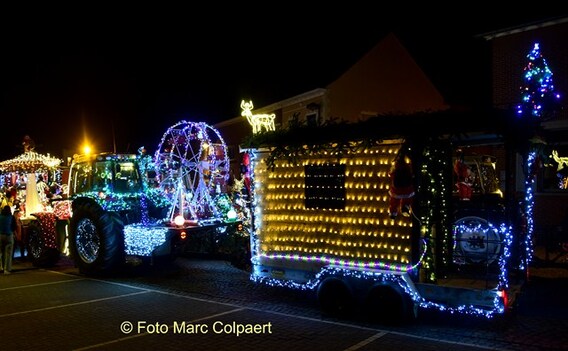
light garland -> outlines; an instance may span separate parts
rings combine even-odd
[[[122,211],[131,210],[134,208],[140,208],[140,199],[143,195],[139,193],[120,193],[100,191],[101,192],[91,191],[72,196],[71,199],[75,199],[78,196],[90,198],[96,201],[105,211],[118,212]]]
[[[125,252],[127,255],[146,256],[151,256],[154,249],[165,243],[167,238],[168,228],[163,226],[150,226],[146,224],[129,224],[124,226],[124,234]]]
[[[460,223],[454,226],[454,263],[460,265],[483,262],[488,265],[500,256],[501,246],[501,239],[491,224],[486,222],[478,217],[464,217],[457,222]],[[475,219],[471,221],[467,219]],[[463,222],[459,221],[466,220]]]
[[[298,254],[260,254],[252,258],[254,263],[260,263],[259,258],[266,258],[276,260],[287,260],[309,262],[317,262],[327,266],[327,265],[331,265],[344,268],[365,269],[382,269],[397,272],[409,272],[415,270],[419,265],[424,257],[425,251],[423,251],[420,260],[414,265],[408,265],[389,263],[378,261],[370,261],[354,260],[331,257],[322,255],[323,256],[318,256],[314,255],[310,256]]]
[[[493,308],[485,309],[471,305],[450,306],[440,303],[429,301],[423,298],[413,285],[409,281],[409,277],[404,273],[389,272],[368,270],[361,270],[350,268],[327,266],[321,268],[319,272],[314,275],[314,277],[303,283],[293,281],[270,278],[256,274],[252,274],[250,278],[254,282],[266,284],[272,286],[290,288],[307,291],[315,290],[327,277],[347,277],[368,280],[375,282],[386,282],[398,285],[420,308],[435,309],[445,312],[454,313],[459,313],[490,318],[497,314],[502,314],[504,310],[503,299],[500,297],[498,292],[494,292]]]
[[[449,262],[447,261],[449,246],[448,240],[450,236],[448,212],[448,198],[451,195],[447,186],[447,180],[446,171],[448,167],[447,159],[447,155],[444,148],[436,145],[425,147],[421,156],[424,161],[421,167],[421,172],[422,180],[419,185],[418,191],[421,195],[419,203],[420,223],[420,234],[426,244],[422,249],[425,256],[421,269],[424,270],[424,278],[429,282],[435,283],[437,279],[436,274],[436,263],[434,259],[434,239],[431,222],[434,217],[439,216],[439,226],[442,245],[440,249],[441,262],[444,267],[449,267]]]
[[[535,162],[537,155],[537,153],[533,151],[528,153],[526,162],[528,175],[526,176],[525,183],[525,212],[527,223],[527,233],[524,244],[525,250],[525,260],[520,260],[519,269],[523,270],[527,268],[532,260],[533,254],[533,247],[532,240],[534,229],[534,215],[533,211],[534,205],[534,186],[535,178],[532,174],[533,167],[535,166]]]
[[[16,171],[25,172],[32,172],[47,171],[55,169],[61,164],[62,160],[53,157],[48,154],[44,155],[38,153],[34,151],[28,151],[12,159],[0,162],[0,172],[12,172]]]

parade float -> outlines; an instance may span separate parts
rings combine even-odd
[[[13,211],[17,209],[23,213],[21,218],[23,225],[26,251],[33,263],[37,265],[52,264],[57,261],[60,252],[65,251],[65,223],[67,219],[63,213],[63,217],[58,217],[51,201],[54,197],[61,197],[63,189],[59,186],[61,182],[61,160],[48,154],[44,155],[36,152],[31,139],[27,135],[23,141],[24,153],[14,158],[0,162],[0,174],[2,174],[2,186],[6,191],[2,195],[7,196],[9,191],[13,199]],[[51,188],[48,184],[52,184]]]
[[[83,274],[103,274],[115,272],[124,262],[147,258],[151,261],[159,257],[171,258],[178,254],[189,250],[212,251],[221,238],[236,233],[237,215],[225,191],[229,165],[226,146],[218,132],[206,123],[181,121],[165,132],[153,157],[147,154],[145,148],[140,148],[138,154],[104,153],[75,155],[69,167],[65,199],[42,202],[37,199],[35,173],[56,170],[61,161],[27,151],[23,156],[0,163],[0,170],[27,175],[20,181],[27,186],[25,209],[29,219],[27,223],[31,260],[37,266],[48,266],[54,264],[62,253],[70,255]],[[61,222],[64,227],[57,230]],[[65,250],[67,241],[69,252]]]
[[[250,161],[247,177],[251,179],[252,226],[251,231],[252,279],[261,283],[315,292],[322,310],[336,315],[360,308],[372,318],[390,321],[415,317],[420,308],[488,317],[502,316],[513,310],[522,287],[530,276],[535,228],[535,193],[537,177],[549,165],[561,188],[565,185],[564,155],[549,149],[542,124],[558,116],[560,95],[554,89],[551,72],[537,42],[527,56],[520,102],[515,110],[463,108],[400,114],[377,115],[356,123],[326,121],[320,125],[295,123],[285,130],[274,130],[268,114],[256,119],[243,111],[253,128],[253,135],[241,145]],[[549,212],[559,204],[540,206],[541,211]],[[249,106],[243,102],[241,106],[245,111]]]
[[[318,126],[300,125],[288,129],[256,133],[243,143],[250,165],[253,224],[251,234],[252,280],[267,284],[314,291],[322,309],[329,313],[345,313],[359,306],[372,317],[388,321],[414,318],[420,308],[432,308],[451,313],[463,313],[490,317],[510,311],[526,277],[532,253],[531,248],[531,198],[515,191],[515,178],[523,179],[523,175],[517,173],[517,154],[531,162],[527,153],[529,134],[534,129],[530,121],[519,120],[505,111],[448,111],[379,116],[357,123],[328,123]]]

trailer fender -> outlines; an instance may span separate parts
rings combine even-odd
[[[345,316],[353,312],[355,304],[355,298],[351,286],[343,280],[337,277],[328,277],[321,281],[317,289],[317,298],[321,311],[324,313],[336,316]]]

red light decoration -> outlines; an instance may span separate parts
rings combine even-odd
[[[41,230],[42,230],[44,242],[46,247],[51,248],[57,248],[56,235],[55,222],[56,224],[56,217],[54,213],[48,212],[41,212],[33,214],[38,220]]]

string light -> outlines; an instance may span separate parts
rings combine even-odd
[[[23,172],[36,172],[52,170],[56,168],[61,164],[62,160],[50,156],[49,154],[45,155],[40,154],[34,151],[28,151],[12,159],[0,162],[0,172],[12,172],[16,171]]]
[[[533,49],[527,56],[529,61],[527,65],[524,69],[524,84],[521,88],[521,95],[522,101],[517,110],[517,114],[522,117],[528,115],[532,117],[538,118],[555,111],[558,106],[559,94],[554,93],[554,87],[552,81],[553,74],[549,68],[547,63],[540,51],[539,43],[535,43]]]
[[[504,311],[503,291],[508,287],[507,266],[510,260],[512,241],[511,228],[501,223],[497,228],[489,223],[485,228],[455,227],[455,230],[468,233],[477,230],[494,231],[500,237],[500,250],[495,254],[500,270],[497,287],[483,292],[494,302],[487,306],[480,305],[440,303],[429,293],[411,283],[418,272],[424,273],[425,283],[437,283],[436,271],[444,267],[436,267],[436,253],[442,257],[439,263],[449,268],[452,228],[448,213],[451,190],[448,186],[448,145],[434,143],[425,148],[420,156],[423,161],[418,192],[423,195],[416,201],[420,238],[419,257],[411,257],[412,236],[414,224],[410,218],[389,219],[388,209],[389,171],[393,157],[399,152],[400,144],[385,144],[378,147],[353,148],[337,157],[337,153],[314,151],[307,157],[296,157],[296,162],[270,158],[270,153],[249,151],[252,160],[254,225],[251,234],[252,267],[251,280],[272,285],[313,291],[327,276],[342,276],[398,284],[418,306],[449,312],[491,317]],[[313,271],[300,278],[295,271],[281,270],[282,277],[275,278],[264,267],[271,266],[278,267],[277,261],[308,262]],[[326,206],[333,197],[330,193],[340,188],[345,194],[343,206]],[[340,179],[333,168],[343,166],[344,179]],[[319,206],[305,206],[308,196]],[[307,179],[311,177],[319,178],[311,184]],[[319,168],[319,172],[313,172],[309,167]],[[440,242],[440,247],[436,248],[434,242]],[[272,171],[264,166],[271,165]],[[435,226],[438,232],[433,232]]]
[[[33,214],[38,220],[42,233],[42,242],[44,247],[49,248],[53,248],[57,249],[56,229],[55,227],[56,221],[56,217],[54,213],[50,212],[38,212]]]
[[[534,216],[533,212],[534,206],[534,186],[535,178],[532,174],[533,167],[535,166],[535,161],[537,156],[537,152],[530,152],[527,156],[527,161],[526,161],[528,173],[525,180],[525,197],[524,201],[525,205],[525,213],[527,225],[527,231],[524,244],[525,250],[525,260],[520,260],[519,269],[523,270],[526,269],[532,260],[533,254],[533,249],[532,238],[534,230]]]
[[[488,295],[493,295],[493,305],[487,308],[483,308],[469,304],[465,304],[453,306],[426,300],[416,288],[406,273],[396,272],[375,271],[365,268],[351,266],[347,267],[327,266],[321,268],[318,272],[304,282],[270,278],[263,275],[262,272],[253,271],[251,275],[251,280],[255,282],[262,283],[272,286],[291,288],[308,291],[314,290],[328,277],[342,277],[369,280],[373,282],[388,283],[401,287],[406,294],[421,308],[436,309],[445,312],[466,314],[490,318],[497,314],[502,314],[504,310],[504,303],[499,291],[488,291]]]
[[[388,175],[393,155],[397,152],[399,144],[366,152],[362,149],[346,154],[337,164],[335,156],[312,157],[295,165],[276,160],[274,168],[282,171],[272,172],[263,170],[261,164],[266,161],[267,154],[255,154],[255,186],[262,182],[262,188],[271,188],[270,193],[256,193],[255,215],[256,223],[253,237],[258,239],[252,246],[260,249],[256,256],[260,258],[280,258],[294,260],[304,260],[308,257],[315,262],[338,264],[341,259],[349,266],[364,266],[406,271],[412,268],[410,253],[412,222],[410,218],[402,217],[395,221],[390,219],[387,211],[376,213],[377,204],[386,204],[388,200]],[[389,238],[388,244],[375,242],[379,234],[372,225],[382,223],[391,230],[381,235]],[[334,191],[344,192],[346,197],[332,196]],[[307,197],[318,206],[314,207],[306,206]],[[371,172],[372,161],[378,158]],[[308,181],[310,177],[318,180],[313,182]],[[338,204],[345,204],[340,208],[336,208]],[[361,202],[369,204],[361,207]],[[334,206],[328,206],[331,200]],[[377,187],[371,186],[378,183]]]
[[[168,228],[163,226],[150,226],[147,224],[129,224],[124,226],[124,234],[125,252],[127,255],[146,256],[151,256],[154,250],[165,243],[167,238]]]

